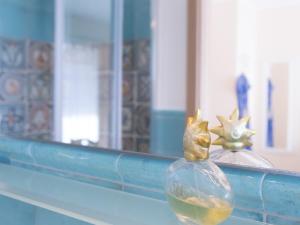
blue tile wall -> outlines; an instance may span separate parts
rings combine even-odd
[[[111,150],[105,150],[66,145],[62,144],[54,144],[9,138],[2,137],[0,140],[0,155],[3,159],[3,163],[9,163],[15,166],[19,166],[44,173],[50,173],[60,176],[64,176],[69,179],[76,179],[80,181],[122,190],[128,192],[153,198],[164,200],[164,182],[166,170],[175,159],[158,157]],[[300,176],[295,174],[242,167],[235,167],[221,164],[220,166],[227,176],[232,186],[235,196],[235,208],[233,215],[258,221],[269,222],[276,225],[293,225],[299,224],[300,218]]]
[[[20,0],[0,0],[0,35],[12,38],[23,39],[32,38],[30,39],[48,41],[52,42],[54,38],[54,0],[26,0],[28,1]]]
[[[150,25],[151,21],[151,0],[124,0],[124,14],[123,27],[124,25],[123,34],[124,40],[128,41],[129,40],[145,39],[145,38],[149,39],[151,36],[151,29]]]
[[[0,224],[7,225],[34,225],[35,209],[35,207],[27,204],[7,197],[1,196],[0,197]]]
[[[28,141],[24,140],[13,141],[15,140],[11,138],[1,137],[0,146],[1,152],[0,150],[0,155],[4,158],[14,159],[27,162],[28,163],[33,163],[33,159],[31,153],[31,147],[32,143]]]
[[[37,208],[36,211],[35,217],[35,221],[34,225],[91,225],[91,224],[74,219],[66,216],[49,211],[41,208]]]
[[[90,224],[59,214],[38,207],[19,201],[13,199],[8,197],[0,196],[0,224],[3,225],[90,225]]]
[[[183,155],[182,147],[183,145],[182,139],[185,127],[185,112],[181,111],[154,110],[153,110],[151,114],[151,134],[150,153],[157,155],[166,155],[171,156],[182,157]]]
[[[263,203],[261,193],[261,186],[262,180],[264,176],[261,172],[244,170],[237,174],[237,169],[232,168],[223,166],[222,169],[225,172],[235,194],[235,204],[240,207],[247,209],[263,210]]]
[[[166,199],[165,195],[163,191],[153,190],[151,190],[137,186],[124,185],[122,189],[124,191],[130,193],[144,196],[156,199],[162,200],[166,200]]]
[[[295,220],[288,218],[281,217],[269,215],[268,214],[266,222],[274,225],[300,225],[300,220],[298,219],[299,220]]]
[[[264,201],[266,210],[273,213],[281,215],[285,215],[293,217],[300,217],[300,176],[291,176],[276,174],[268,174],[265,178],[262,191],[263,191]]]
[[[240,209],[239,208],[235,208],[232,214],[234,216],[240,217],[241,218],[245,218],[257,221],[262,222],[264,221],[264,217],[262,213],[262,212],[249,211]]]
[[[96,152],[90,152],[83,149],[79,147],[75,148],[76,150],[69,146],[65,145],[46,145],[43,143],[39,143],[37,142],[31,146],[31,153],[35,164],[46,166],[46,167],[58,169],[64,171],[68,171],[73,173],[84,174],[94,177],[100,177],[105,179],[121,181],[117,168],[116,162],[119,157],[119,155],[113,152],[106,151],[101,154],[96,154]]]
[[[164,186],[164,182],[166,170],[172,161],[164,160],[147,158],[137,155],[122,155],[119,161],[118,165],[118,169],[122,178],[124,183],[136,185],[146,187],[150,189],[156,189],[163,190]]]

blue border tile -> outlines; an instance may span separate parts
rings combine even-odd
[[[262,212],[258,212],[242,210],[242,209],[235,208],[232,214],[233,216],[242,217],[240,218],[245,218],[261,222],[263,222],[263,216]]]
[[[2,196],[0,196],[0,223],[4,225],[21,225],[25,224],[32,225],[36,223],[34,223],[35,215],[35,207],[31,205],[6,197]]]
[[[5,137],[1,136],[3,137],[0,137],[0,152],[2,157],[8,157],[9,159],[13,159],[26,162],[28,163],[32,163],[34,162],[31,154],[31,145],[32,145],[31,141],[23,140],[18,140],[11,138]]]
[[[266,176],[263,185],[263,195],[265,203],[265,208],[267,212],[275,213],[279,215],[284,215],[289,216],[296,217],[300,218],[300,177],[283,175],[275,174],[270,174]]]
[[[146,187],[150,189],[155,189],[162,190],[164,189],[165,177],[166,171],[171,162],[172,161],[149,158],[146,158],[141,155],[123,155],[120,159],[118,165],[119,172],[123,179],[123,182],[129,184],[138,185]]]
[[[255,171],[250,171],[242,169],[233,168],[222,166],[221,168],[226,175],[232,187],[234,194],[235,205],[242,208],[249,209],[263,210],[263,203],[261,193],[261,182],[264,177],[264,173],[259,172]]]
[[[151,143],[150,144],[151,154],[160,155],[166,155],[170,156],[183,157],[183,137],[185,126],[185,112],[181,111],[154,110],[151,113],[151,129],[150,133],[151,138],[150,139]]]
[[[32,145],[32,153],[35,163],[41,165],[48,167],[80,174],[85,174],[91,176],[99,177],[110,180],[114,180],[121,181],[120,177],[117,170],[117,161],[120,156],[114,152],[105,151],[101,152],[94,152],[88,151],[79,147],[78,148],[70,146],[64,145],[46,144],[37,142]]]
[[[295,220],[291,220],[289,219],[276,216],[272,216],[268,215],[267,217],[267,221],[265,222],[275,225],[300,225],[300,220],[296,221]]]

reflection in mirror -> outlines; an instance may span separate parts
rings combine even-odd
[[[13,1],[1,0],[0,18],[3,23],[0,28],[1,60],[0,66],[1,104],[0,108],[1,118],[1,133],[10,136],[20,136],[33,139],[52,141],[165,155],[182,156],[182,137],[184,128],[186,101],[186,72],[187,0],[168,1],[148,0],[90,0],[88,5],[85,0],[69,0]]]
[[[202,7],[202,84],[200,92],[202,100],[201,106],[205,111],[205,115],[216,124],[215,115],[229,114],[237,101],[235,86],[241,74],[245,76],[249,85],[245,93],[247,97],[246,105],[241,104],[245,109],[246,114],[251,116],[250,128],[256,130],[256,134],[252,140],[254,144],[252,150],[270,160],[275,168],[300,171],[299,160],[299,124],[297,117],[299,110],[299,62],[300,54],[299,33],[297,29],[300,12],[300,0],[276,0],[272,1],[264,0],[226,0],[222,1],[216,0],[204,0]]]

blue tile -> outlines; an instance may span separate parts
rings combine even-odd
[[[112,189],[118,190],[122,190],[122,184],[120,181],[116,182],[112,181],[113,180],[102,179],[98,177],[95,177],[87,176],[84,174],[78,175],[80,174],[75,174],[70,171],[57,170],[54,168],[50,168],[42,167],[37,165],[29,164],[25,164],[21,162],[17,161],[11,161],[10,164],[14,166],[19,167],[30,170],[34,170],[43,173],[61,177],[78,181],[95,185]]]
[[[151,154],[160,155],[164,155],[182,157],[183,155],[183,136],[185,128],[185,112],[181,111],[171,111],[159,110],[155,110],[151,112],[151,139],[150,137],[151,142],[150,144]]]
[[[51,71],[53,68],[53,45],[47,42],[34,41],[30,41],[28,45],[28,67],[36,71]]]
[[[296,221],[297,220],[291,220],[287,218],[283,218],[281,217],[268,215],[267,217],[267,221],[265,222],[275,225],[300,225],[300,219]]]
[[[123,188],[123,191],[134,194],[141,195],[143,196],[152,198],[162,200],[166,200],[166,198],[164,192],[160,191],[155,191],[147,190],[146,188],[142,188],[134,186],[126,186],[126,184]]]
[[[1,53],[0,59],[1,63],[3,69],[10,69],[8,70],[15,69],[25,69],[25,56],[26,58],[25,49],[25,41],[19,40],[6,39],[2,39],[0,43]]]
[[[149,136],[150,134],[150,106],[148,105],[136,105],[134,108],[134,132],[138,137],[145,136]]]
[[[37,72],[39,73],[34,73],[30,72],[32,73],[27,74],[29,80],[28,82],[29,84],[27,89],[28,93],[28,97],[29,101],[35,100],[46,101],[51,101],[53,96],[53,92],[52,88],[53,84],[52,85],[53,79],[53,74],[48,72],[49,73],[43,73]]]
[[[226,175],[232,187],[234,194],[234,201],[236,206],[241,208],[248,209],[263,210],[263,203],[261,197],[261,193],[260,189],[261,184],[264,174],[260,172],[256,171],[252,171],[244,169],[232,168],[223,166],[222,169]]]
[[[133,43],[132,41],[128,41],[123,44],[123,53],[122,57],[123,65],[123,70],[128,71],[129,71],[133,70],[134,64],[134,48]]]
[[[133,155],[127,154],[129,155],[124,155],[120,158],[118,166],[119,172],[121,174],[124,183],[143,186],[152,189],[164,190],[164,187],[166,171],[171,162],[170,160],[159,159],[157,158],[147,157],[140,155]]]
[[[0,133],[8,135],[18,137],[16,136],[21,136],[24,134],[25,122],[25,116],[26,118],[25,111],[25,105],[23,104],[2,104],[4,105],[0,105],[0,114],[2,115],[0,121]]]
[[[46,210],[41,208],[37,208],[35,218],[35,225],[90,225],[90,224],[76,219],[72,218],[59,214]]]
[[[3,164],[9,164],[7,165],[11,164],[11,162],[10,158],[5,155],[2,155],[0,152],[0,163]]]
[[[20,73],[13,71],[15,72],[8,72],[0,74],[0,99],[1,103],[5,103],[6,104],[11,103],[16,104],[20,104],[26,99],[27,95],[26,88],[27,90],[27,80],[25,75]]]
[[[150,70],[151,58],[151,44],[150,37],[149,39],[145,39],[137,40],[134,41],[134,65],[136,69],[136,70],[143,71],[148,71]],[[143,16],[144,18],[144,15]]]
[[[275,174],[269,174],[264,181],[263,186],[263,195],[267,212],[275,213],[279,215],[291,216],[300,218],[300,177],[294,176]]]
[[[242,217],[240,218],[245,218],[261,222],[263,222],[263,217],[262,213],[258,212],[242,210],[242,209],[235,208],[232,214],[233,216]]]
[[[150,103],[151,99],[151,94],[152,94],[151,90],[152,86],[151,81],[151,77],[149,72],[144,72],[139,74],[138,73],[137,80],[137,98],[139,102],[143,102]]]
[[[33,163],[33,159],[31,153],[31,148],[32,142],[27,140],[20,140],[12,138],[6,137],[0,137],[0,153],[2,157],[6,157],[10,159],[13,159],[26,162],[29,163]]]
[[[116,163],[120,155],[114,151],[92,151],[85,148],[65,145],[54,144],[40,143],[37,142],[32,145],[32,153],[36,164],[41,165],[59,170],[80,174],[88,176],[97,177],[104,179],[121,181],[120,177],[117,170]]]
[[[4,225],[34,225],[34,219],[35,207],[31,205],[3,196],[0,196],[0,223]]]

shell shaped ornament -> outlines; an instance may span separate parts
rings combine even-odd
[[[212,151],[211,155],[211,159],[216,162],[220,162],[224,163],[241,165],[246,166],[266,168],[273,168],[272,164],[267,160],[257,154],[252,150],[246,149],[252,146],[251,138],[256,132],[247,128],[250,119],[249,115],[240,119],[239,118],[239,112],[236,108],[229,117],[228,119],[223,116],[216,116],[221,125],[214,128],[210,129],[211,133],[218,135],[218,138],[212,142],[212,145],[222,146],[222,149]]]
[[[219,224],[228,218],[232,211],[233,207],[232,201],[233,197],[230,185],[226,177],[216,164],[209,160],[209,149],[211,142],[210,134],[208,128],[208,122],[202,120],[200,111],[199,109],[195,116],[188,118],[187,124],[183,140],[185,158],[180,159],[171,164],[167,172],[165,188],[166,195],[169,205],[177,217],[183,224],[192,225],[215,225]]]

